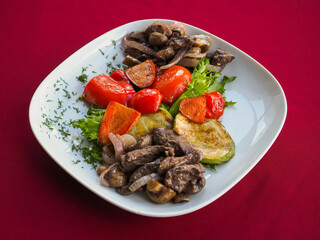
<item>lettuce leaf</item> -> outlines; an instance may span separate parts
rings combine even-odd
[[[93,141],[98,139],[99,130],[101,122],[105,112],[105,109],[95,108],[91,106],[85,116],[85,119],[81,119],[73,121],[71,123],[74,128],[78,128],[82,130],[82,135],[89,141]]]

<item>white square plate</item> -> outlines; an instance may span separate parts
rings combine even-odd
[[[95,39],[70,56],[45,78],[34,94],[30,104],[29,115],[30,125],[35,136],[45,150],[62,168],[88,189],[109,202],[121,208],[137,214],[156,217],[163,217],[176,216],[189,213],[208,205],[225,193],[244,177],[258,162],[269,149],[279,134],[285,121],[287,111],[286,98],[280,85],[274,77],[261,65],[245,53],[221,39],[207,32],[193,26],[185,24],[188,35],[197,34],[206,34],[210,36],[213,42],[211,51],[219,48],[229,51],[235,56],[235,60],[228,64],[222,73],[228,76],[237,76],[236,80],[226,86],[227,90],[225,94],[228,100],[236,101],[238,103],[233,107],[227,108],[221,120],[223,124],[234,140],[236,145],[235,156],[228,163],[216,167],[217,172],[207,169],[205,175],[207,183],[204,189],[199,193],[190,197],[190,202],[178,204],[171,203],[160,205],[152,203],[142,192],[126,196],[119,195],[114,189],[106,188],[100,185],[98,175],[92,167],[82,161],[76,165],[82,158],[81,154],[72,150],[72,145],[79,133],[78,129],[73,129],[65,124],[71,119],[75,120],[83,117],[88,108],[83,102],[75,100],[82,94],[85,85],[75,78],[83,73],[89,75],[88,80],[97,75],[110,70],[107,63],[111,61],[115,65],[121,63],[124,56],[121,50],[121,41],[124,36],[131,31],[142,30],[155,21],[159,21],[169,24],[173,20],[155,19],[150,19],[129,23],[112,30]],[[71,132],[69,136],[61,134],[67,130]],[[50,123],[50,129],[43,123]]]

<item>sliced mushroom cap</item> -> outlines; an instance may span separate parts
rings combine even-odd
[[[194,179],[188,183],[186,189],[185,188],[185,193],[190,194],[195,194],[201,191],[205,185],[206,184],[206,180],[203,176],[202,178]]]
[[[173,201],[175,202],[173,203],[176,203],[189,202],[190,200],[189,195],[182,193],[178,194],[174,197]]]
[[[106,177],[109,182],[111,187],[115,188],[117,187],[121,187],[125,185],[127,178],[126,180],[126,175],[119,169],[118,164],[117,166],[113,168],[107,173]]]
[[[167,36],[168,37],[170,37],[172,33],[170,29],[168,28],[166,24],[159,22],[155,22],[151,24],[145,31],[145,34],[148,38],[150,34],[154,32],[158,32],[163,34]]]
[[[180,22],[174,21],[176,22],[174,22],[169,25],[169,29],[174,33],[178,33],[180,36],[184,36],[186,34],[186,30],[184,24]]]
[[[163,46],[168,40],[167,36],[161,33],[157,32],[154,32],[149,35],[148,41],[152,46],[159,47]]]
[[[194,46],[200,47],[204,53],[210,49],[212,42],[211,38],[207,35],[199,34],[201,35],[193,35],[192,38],[194,41]]]
[[[154,179],[150,179],[147,183],[147,190],[146,192],[149,198],[154,202],[160,204],[166,203],[170,201],[176,196],[176,192],[175,191],[171,189],[166,187]]]
[[[198,59],[206,57],[207,55],[206,51],[205,53],[195,53],[187,52],[184,57],[195,58],[200,58]]]

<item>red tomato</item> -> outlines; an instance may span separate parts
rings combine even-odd
[[[223,115],[225,104],[225,102],[222,96],[219,92],[213,92],[209,93],[206,93],[202,95],[207,98],[206,105],[206,116],[204,117],[210,118],[219,119],[221,115]]]
[[[85,95],[84,100],[99,106],[105,108],[108,106],[109,102],[114,101],[120,103],[124,105],[127,103],[127,93],[125,89],[118,83],[107,76],[103,74],[100,75],[95,77],[88,82],[84,90],[83,94]]]
[[[131,84],[129,80],[126,76],[123,70],[119,69],[110,74],[110,77],[117,82],[124,88],[127,93],[127,103],[131,98],[136,92]]]
[[[156,77],[153,83],[150,87],[150,88],[157,89],[163,96],[163,102],[170,105],[176,101],[179,97],[186,89],[188,85],[188,82],[191,82],[192,80],[190,72],[185,68],[180,66],[173,66],[168,69],[161,75],[157,76]]]
[[[133,108],[143,114],[152,113],[156,112],[159,108],[163,97],[160,92],[154,89],[143,89],[138,92],[134,94],[132,98],[129,100],[128,105],[129,107]]]

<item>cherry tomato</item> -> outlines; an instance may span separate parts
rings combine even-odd
[[[124,105],[127,103],[127,93],[125,89],[118,83],[107,76],[103,74],[100,75],[95,77],[90,80],[87,84],[85,88],[83,93],[85,96],[84,95],[84,100],[99,106],[105,108],[108,106],[109,102],[114,101],[120,103]]]
[[[179,97],[186,89],[188,85],[188,82],[191,82],[192,80],[190,72],[185,68],[180,66],[173,66],[168,69],[161,75],[157,76],[156,77],[153,83],[150,87],[150,88],[157,89],[163,96],[163,102],[170,105],[176,101]]]
[[[119,69],[110,74],[110,77],[117,82],[124,88],[127,93],[127,103],[131,98],[136,92],[131,84],[129,80],[126,76],[123,70],[121,69]]]
[[[206,113],[205,117],[210,118],[219,119],[221,115],[223,115],[225,104],[225,102],[222,96],[219,92],[213,92],[209,93],[206,93],[202,95],[207,98],[206,105]]]
[[[128,104],[129,107],[133,108],[143,114],[152,113],[156,112],[159,108],[163,97],[160,92],[154,89],[143,89],[136,93],[135,93],[129,101]]]

